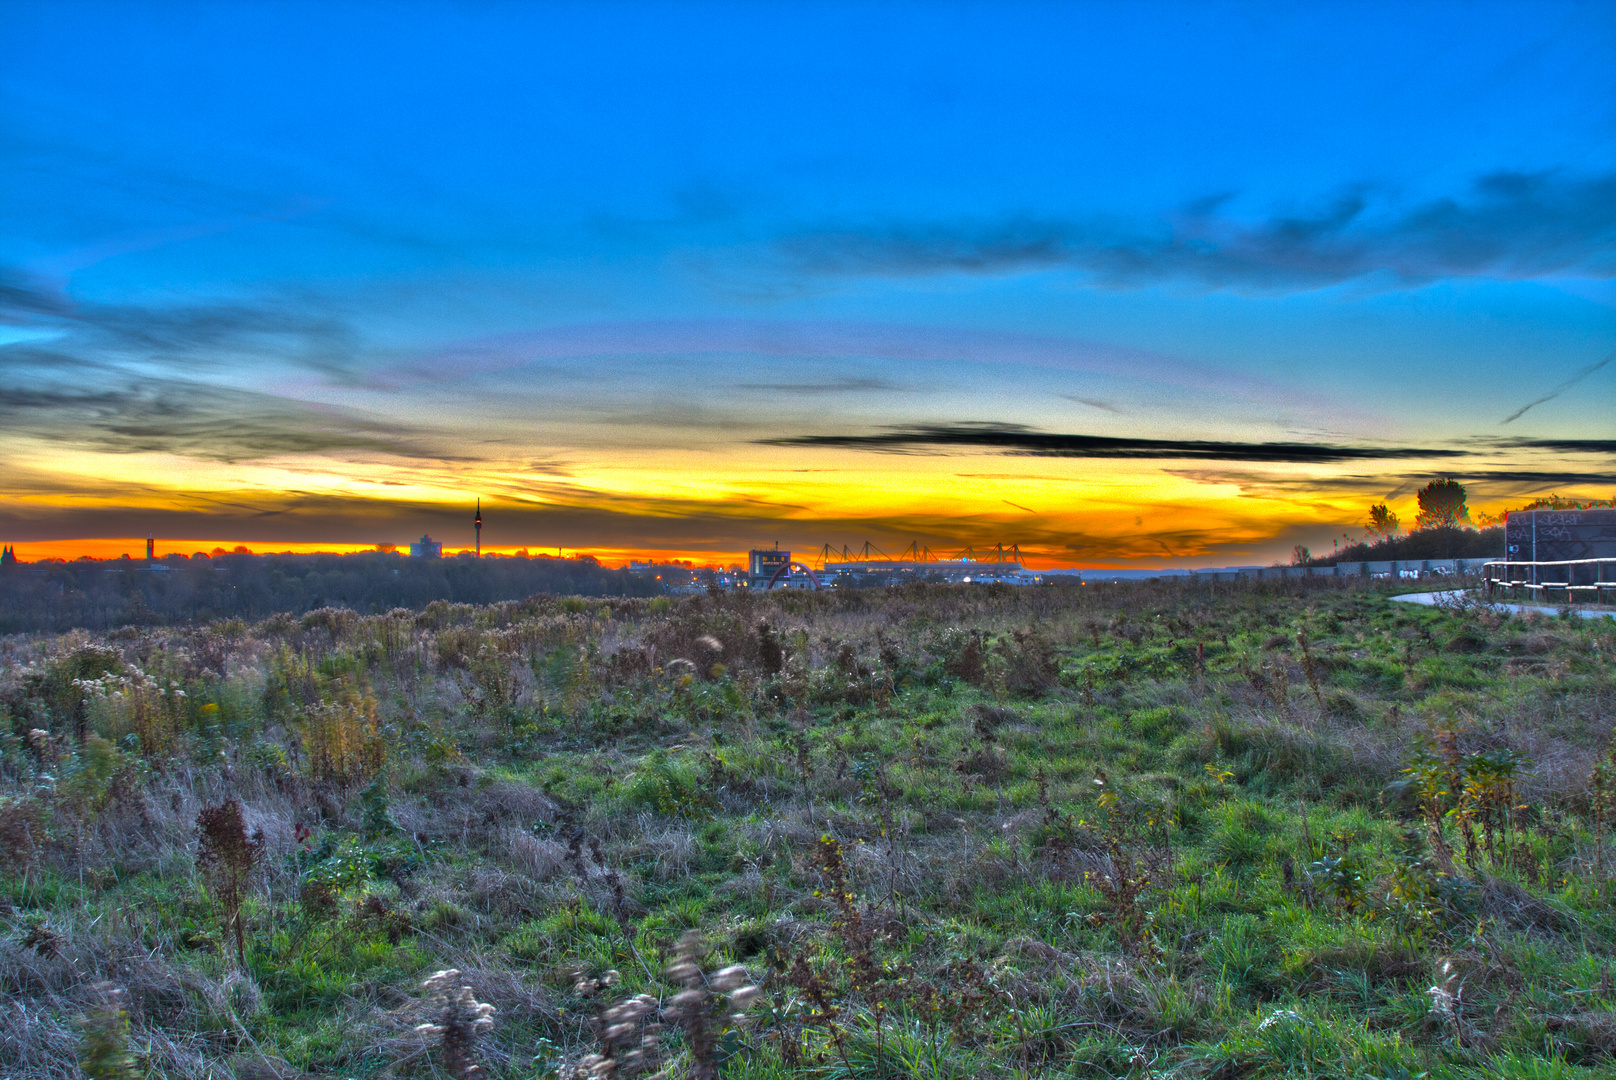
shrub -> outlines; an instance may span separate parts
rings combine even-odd
[[[262,831],[257,829],[249,838],[243,819],[240,800],[231,799],[219,805],[203,809],[198,815],[197,826],[200,843],[196,863],[222,910],[227,937],[233,935],[238,963],[245,966],[245,934],[241,910],[250,876],[262,855],[266,844]]]
[[[1053,646],[1042,634],[1030,629],[1015,630],[1008,642],[1000,640],[999,652],[1005,664],[1004,677],[1005,689],[1012,693],[1036,696],[1042,695],[1058,684],[1059,674]]]
[[[137,1059],[129,1044],[129,1018],[124,1006],[125,992],[109,983],[102,983],[91,989],[96,1001],[84,1018],[79,1053],[79,1063],[87,1080],[134,1080],[141,1075]]]
[[[369,693],[345,687],[336,700],[319,702],[303,709],[300,727],[307,774],[316,779],[332,782],[341,787],[352,787],[367,782],[381,770],[387,760],[387,745],[377,722],[377,703]]]

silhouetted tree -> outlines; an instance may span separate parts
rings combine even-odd
[[[1367,528],[1370,534],[1377,537],[1383,538],[1395,536],[1399,532],[1400,525],[1399,516],[1390,511],[1388,506],[1384,503],[1370,505]]]
[[[1419,511],[1416,521],[1416,528],[1420,530],[1439,527],[1453,528],[1469,523],[1465,487],[1454,480],[1446,478],[1430,482],[1417,493]]]

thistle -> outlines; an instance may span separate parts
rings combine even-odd
[[[457,968],[437,971],[422,983],[437,1014],[437,1020],[417,1025],[416,1032],[439,1038],[445,1071],[455,1080],[483,1080],[488,1075],[475,1060],[474,1047],[477,1034],[493,1028],[492,1014],[497,1010],[492,1004],[477,1002],[470,986],[458,984],[462,974]]]

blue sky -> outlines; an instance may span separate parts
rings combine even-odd
[[[1406,498],[1432,461],[1255,474],[1236,448],[1215,477],[1159,455],[1097,487],[1046,488],[1037,525],[984,510],[1019,493],[982,480],[971,497],[882,509],[892,490],[943,491],[997,451],[933,442],[900,456],[775,442],[956,423],[1124,438],[1453,448],[1476,501],[1498,508],[1546,490],[1611,495],[1611,453],[1497,442],[1613,438],[1616,334],[1616,7],[1611,4],[327,5],[9,3],[0,12],[0,256],[9,297],[0,317],[0,457],[14,479],[0,529],[30,540],[190,529],[184,535],[398,541],[471,490],[509,504],[512,543],[727,552],[785,528],[801,545],[827,531],[960,540],[1022,528],[1058,560],[1061,535],[1095,514],[1114,522],[1065,554],[1218,560],[1351,530],[1367,498]],[[1201,534],[1141,542],[1136,510],[1204,517]],[[843,493],[793,486],[808,469],[836,470]],[[1504,418],[1571,379],[1571,387],[1505,425]]]

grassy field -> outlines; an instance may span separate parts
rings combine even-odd
[[[1616,1070],[1616,852],[1606,836],[1616,805],[1609,739],[1616,712],[1616,622],[1397,605],[1380,585],[1323,579],[1276,583],[1151,583],[1032,589],[973,587],[617,600],[545,599],[364,617],[331,608],[249,624],[0,639],[0,1077],[724,1076],[729,1077],[1584,1077]]]

